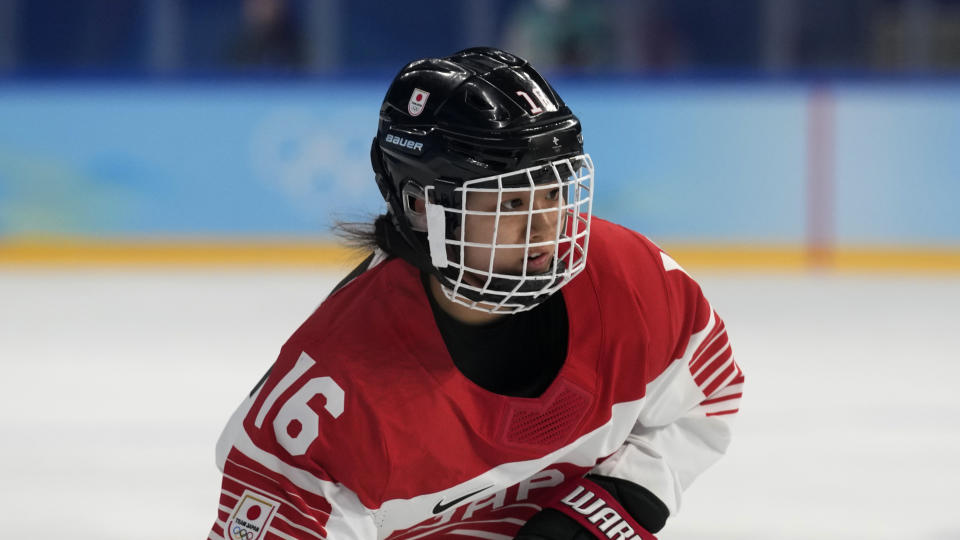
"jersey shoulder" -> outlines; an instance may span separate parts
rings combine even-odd
[[[699,295],[699,286],[666,252],[644,235],[608,221],[594,218],[591,229],[587,268],[596,293],[605,327],[604,332],[609,335],[638,333],[642,335],[643,345],[646,351],[646,378],[651,379],[659,374],[671,361],[685,320],[692,315],[687,297]]]
[[[377,322],[386,319],[398,310],[406,309],[410,304],[419,302],[423,294],[414,268],[400,259],[388,258],[379,262],[374,261],[372,266],[361,272],[354,270],[348,278],[342,281],[295,332],[288,341],[303,344],[334,340],[348,340]]]
[[[408,388],[411,392],[425,391],[432,381],[426,376],[418,357],[445,354],[446,349],[433,321],[433,315],[417,269],[399,259],[389,259],[360,275],[340,289],[331,294],[290,339],[285,346],[297,354],[305,352],[316,360],[314,370],[347,380],[354,394],[377,403],[379,408],[388,408],[393,400],[405,400]]]
[[[642,234],[611,222],[594,217],[591,226],[590,242],[588,256],[588,271],[593,275],[598,287],[612,292],[628,290],[633,293],[648,298],[657,297],[666,287],[665,275],[667,260],[672,260],[657,245]]]
[[[365,506],[375,509],[382,501],[383,492],[394,465],[390,458],[390,436],[396,425],[415,420],[411,412],[424,397],[432,394],[431,381],[410,351],[418,344],[421,351],[436,343],[427,332],[432,326],[415,323],[432,315],[416,270],[402,261],[391,258],[360,274],[328,297],[286,342],[268,377],[260,388],[255,402],[245,421],[245,427],[258,444],[268,447],[284,461],[298,468],[309,470],[318,469],[333,481],[340,482],[357,494]]]

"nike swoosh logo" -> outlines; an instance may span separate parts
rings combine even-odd
[[[433,509],[433,514],[438,514],[443,512],[453,506],[454,506],[468,498],[473,496],[487,489],[492,486],[488,486],[453,500],[449,502],[445,503],[442,500],[437,503]]]

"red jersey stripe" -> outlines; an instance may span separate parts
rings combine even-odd
[[[292,522],[283,515],[279,513],[271,523],[270,528],[288,534],[302,540],[309,538],[315,538],[321,540],[326,538],[326,531],[321,526],[318,530],[302,526]]]
[[[709,350],[716,350],[716,346],[720,346],[727,341],[726,330],[723,322],[714,312],[714,318],[718,323],[710,333],[691,358],[690,363],[690,369],[692,373],[695,373],[701,368],[705,358],[707,358],[712,354]]]
[[[717,412],[706,413],[706,416],[716,416],[733,414],[737,413],[740,409],[732,409],[730,410],[719,411]]]
[[[728,342],[724,348],[716,353],[698,373],[693,376],[698,387],[703,388],[716,373],[726,367],[732,357],[732,352]]]
[[[221,494],[220,501],[219,501],[221,508],[224,507],[232,509],[235,505],[239,497],[237,494],[221,489]]]
[[[321,496],[298,489],[287,479],[279,475],[261,472],[265,468],[258,466],[254,468],[245,466],[234,460],[231,454],[225,464],[225,472],[229,469],[236,477],[256,483],[262,483],[269,486],[278,486],[284,489],[283,493],[290,493],[309,510],[329,515],[331,507],[328,501]]]
[[[271,479],[278,484],[297,494],[303,501],[306,506],[312,509],[329,514],[331,508],[329,502],[321,495],[298,488],[291,483],[290,480],[282,475],[271,470],[234,448],[228,456],[227,461],[255,472]],[[320,469],[314,468],[311,472],[318,478],[332,481],[326,473]]]
[[[276,472],[268,468],[259,462],[249,457],[238,449],[234,447],[226,458],[233,461],[238,464],[256,471],[277,481],[284,478],[282,474]],[[321,480],[334,481],[321,469],[314,467],[309,471],[312,475]],[[271,453],[275,458],[275,455]]]
[[[264,540],[298,540],[296,537],[290,536],[275,530],[271,526],[271,529],[267,530],[264,536]]]
[[[731,356],[731,362],[714,380],[704,391],[705,396],[710,396],[723,385],[728,382],[729,379],[734,376],[738,369],[735,363],[733,362]]]

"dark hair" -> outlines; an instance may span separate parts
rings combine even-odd
[[[346,247],[359,251],[368,252],[379,248],[388,254],[393,254],[389,248],[389,243],[386,238],[386,227],[392,227],[391,218],[387,213],[376,216],[372,221],[363,222],[353,221],[336,221],[332,228],[334,233]]]

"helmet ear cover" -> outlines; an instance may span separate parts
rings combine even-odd
[[[423,232],[427,230],[426,198],[423,187],[413,180],[402,183],[401,194],[403,213],[414,231]],[[421,203],[422,210],[418,206],[417,202]]]
[[[452,208],[460,208],[462,204],[462,195],[458,188],[460,184],[456,182],[437,178],[427,189],[412,179],[406,179],[400,183],[403,214],[410,224],[412,230],[419,232],[428,232],[426,203]],[[459,218],[452,223],[448,225],[448,233],[460,225]],[[417,208],[417,201],[422,201],[424,206],[422,211]],[[453,214],[448,217],[449,222],[458,215]]]

